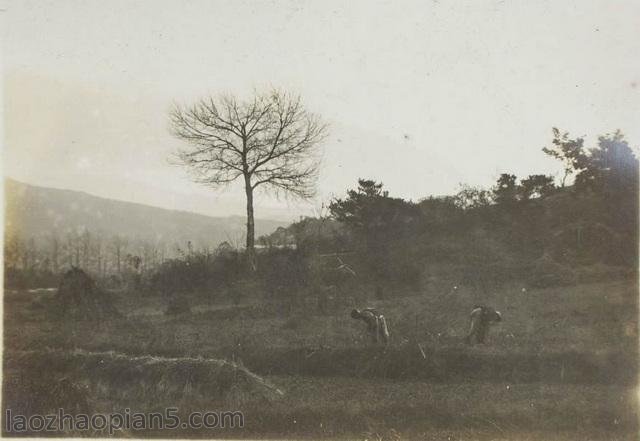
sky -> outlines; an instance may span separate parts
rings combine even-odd
[[[192,183],[185,171],[167,159],[182,143],[168,131],[168,111],[174,102],[187,104],[200,97],[224,92],[245,95],[256,88],[279,87],[302,95],[306,108],[330,123],[330,135],[321,148],[322,164],[316,199],[298,203],[261,193],[256,200],[256,217],[285,220],[319,213],[332,197],[341,197],[361,177],[382,181],[391,195],[416,200],[431,195],[453,194],[461,183],[489,187],[502,171],[524,176],[534,173],[560,174],[561,165],[542,153],[542,147],[550,145],[552,126],[587,138],[587,145],[594,145],[598,135],[621,129],[637,153],[640,137],[640,2],[634,1],[371,1],[92,1],[5,1],[0,9],[3,37],[3,164],[5,176],[36,185],[84,191],[99,196],[218,216],[244,215],[245,201],[240,183],[218,191]]]

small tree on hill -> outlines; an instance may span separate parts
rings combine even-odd
[[[460,184],[460,188],[457,194],[452,197],[456,206],[463,210],[466,210],[486,207],[492,204],[493,200],[493,194],[489,191],[478,187],[474,187],[467,184]]]
[[[420,225],[422,214],[418,205],[399,198],[390,197],[387,191],[383,190],[383,185],[372,180],[358,179],[358,190],[349,190],[345,199],[334,199],[329,206],[330,213],[338,222],[342,222],[354,234],[357,245],[363,246],[364,255],[374,275],[380,276],[386,271],[391,271],[391,261],[398,266],[402,265],[401,258],[410,261],[411,257],[402,244],[415,239],[415,235]],[[402,252],[391,255],[394,247]]]
[[[518,188],[521,200],[528,200],[534,198],[544,197],[551,193],[555,188],[553,177],[540,174],[535,174],[521,180],[520,186]]]
[[[557,128],[552,128],[553,136],[552,147],[545,147],[542,149],[544,153],[559,160],[563,163],[564,170],[564,174],[561,180],[561,187],[565,187],[567,178],[571,175],[579,171],[585,167],[586,163],[586,153],[584,150],[584,138],[580,137],[573,139],[569,138],[568,132],[562,132]]]
[[[561,231],[575,230],[576,242],[580,246],[589,239],[582,237],[589,234],[594,238],[599,240],[606,236],[605,242],[617,244],[608,252],[603,252],[603,248],[599,243],[593,246],[593,252],[613,262],[637,262],[638,214],[638,194],[639,166],[638,159],[620,131],[600,136],[596,146],[587,150],[584,146],[583,138],[571,139],[567,133],[561,133],[558,129],[554,129],[555,154],[548,149],[543,149],[547,153],[564,161],[567,174],[574,174],[575,178],[573,188],[576,202],[564,216],[571,220],[570,227],[566,226],[562,227]]]
[[[638,161],[621,131],[598,137],[598,145],[590,150],[584,161],[584,168],[577,174],[575,184],[578,189],[586,188],[603,193],[608,197],[614,197],[622,195],[631,195],[637,197],[638,187]]]
[[[518,193],[517,178],[515,175],[503,173],[498,179],[496,185],[493,190],[493,196],[496,204],[501,205],[507,205],[515,203],[517,200]]]

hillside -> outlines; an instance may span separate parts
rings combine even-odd
[[[224,241],[243,243],[245,219],[239,216],[221,217],[212,217],[188,212],[164,209],[140,204],[102,198],[82,192],[34,186],[10,179],[5,179],[5,225],[8,234],[14,234],[23,238],[44,236],[55,233],[61,236],[69,232],[77,232],[85,230],[101,234],[107,237],[117,235],[131,239],[156,242],[161,241],[183,244],[190,240],[195,246],[215,246]],[[285,224],[284,222],[256,219],[256,235],[266,234]]]

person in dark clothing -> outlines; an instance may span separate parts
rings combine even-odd
[[[383,315],[372,308],[366,308],[362,310],[353,309],[350,314],[353,319],[364,321],[367,326],[367,330],[371,337],[374,343],[382,343],[386,345],[389,340],[389,333],[386,321]]]
[[[479,343],[484,343],[486,337],[490,326],[493,323],[502,322],[502,317],[500,312],[491,307],[476,305],[471,312],[470,317],[470,326],[469,331],[466,337],[466,344]]]

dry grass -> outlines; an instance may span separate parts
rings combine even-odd
[[[224,360],[186,357],[133,356],[111,351],[106,352],[46,350],[13,352],[5,358],[4,365],[5,384],[3,393],[5,408],[10,408],[14,414],[30,415],[37,414],[56,414],[61,407],[69,413],[111,412],[113,403],[122,403],[127,408],[150,410],[176,406],[180,403],[190,408],[195,403],[207,402],[230,406],[236,409],[256,405],[264,406],[283,397],[285,393],[269,381],[251,372],[242,365]]]
[[[368,347],[362,325],[350,319],[347,312],[323,316],[304,311],[280,316],[277,308],[253,302],[242,305],[193,304],[192,312],[176,317],[164,316],[164,304],[130,295],[118,301],[117,307],[130,315],[97,323],[84,320],[61,320],[49,306],[52,295],[40,294],[25,299],[25,293],[5,296],[5,406],[34,406],[40,393],[44,402],[93,411],[114,411],[127,407],[146,412],[176,405],[182,410],[238,409],[245,411],[247,426],[243,432],[218,432],[216,436],[294,438],[391,439],[629,439],[636,433],[637,311],[637,288],[634,281],[623,279],[611,282],[522,291],[522,286],[515,285],[482,295],[462,286],[454,292],[426,287],[420,295],[402,296],[397,291],[368,303],[381,309],[389,321],[393,341],[387,349]],[[470,347],[462,343],[470,308],[475,302],[491,305],[502,311],[505,321],[491,329],[488,344]],[[250,375],[252,371],[286,393],[282,397]],[[177,432],[162,436],[207,436],[207,432]],[[45,383],[55,384],[59,399]],[[427,358],[423,358],[417,345],[422,347]]]

